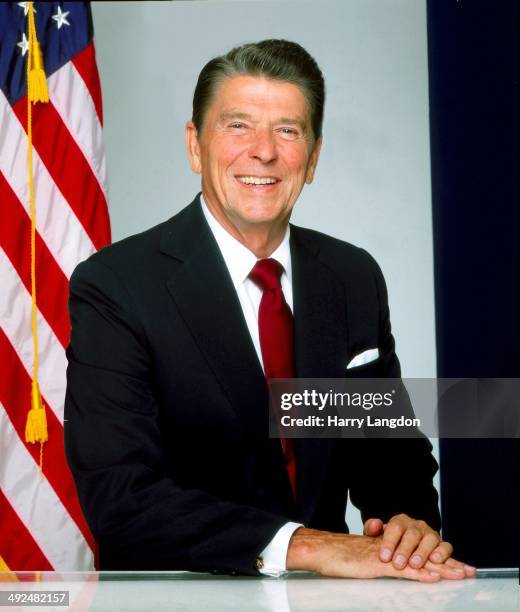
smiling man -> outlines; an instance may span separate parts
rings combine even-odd
[[[259,258],[270,256],[280,244],[287,230],[290,214],[305,182],[311,183],[318,158],[322,139],[313,132],[308,103],[301,88],[294,83],[271,79],[264,76],[237,75],[226,79],[220,84],[218,93],[203,117],[187,124],[186,137],[192,169],[202,175],[202,191],[208,210],[224,229]]]
[[[102,250],[77,268],[71,280],[70,308],[72,325],[66,405],[66,448],[84,512],[98,544],[101,569],[171,569],[278,575],[292,569],[314,570],[326,576],[359,577],[393,576],[432,582],[442,578],[459,579],[474,574],[474,570],[451,558],[452,547],[439,537],[440,519],[432,479],[437,469],[428,440],[278,440],[268,438],[268,378],[357,376],[360,367],[374,377],[401,376],[390,327],[385,284],[379,267],[365,251],[319,233],[289,225],[291,213],[303,186],[313,180],[322,142],[324,80],[315,60],[299,45],[279,39],[241,46],[211,61],[202,69],[194,94],[192,120],[186,125],[186,143],[192,170],[202,175],[202,191],[189,206],[165,223]],[[349,535],[345,520],[347,492],[366,522],[364,536]]]

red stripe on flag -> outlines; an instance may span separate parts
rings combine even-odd
[[[52,566],[32,536],[28,529],[21,520],[2,491],[0,489],[0,521],[2,536],[2,540],[0,546],[0,554],[11,571],[53,571]]]
[[[72,62],[82,78],[93,100],[97,115],[102,126],[103,123],[103,114],[102,103],[101,86],[96,61],[94,45],[92,41],[88,46],[73,59]]]
[[[30,402],[31,380],[17,354],[2,329],[0,327],[0,369],[4,373],[0,378],[0,399],[18,435],[32,456],[36,464],[39,465],[40,444],[30,444],[25,442],[25,426],[27,413]],[[46,411],[49,440],[44,446],[43,465],[43,472],[59,498],[61,502],[82,533],[91,549],[94,550],[94,540],[90,532],[83,515],[77,498],[75,485],[66,461],[64,445],[63,427],[51,410],[47,407]]]
[[[38,233],[36,233],[36,262],[37,296],[38,308],[49,324],[65,349],[68,344],[70,335],[70,324],[67,307],[68,297],[68,282],[66,277]],[[30,265],[30,218],[0,171],[0,244],[28,291],[31,292]]]
[[[54,181],[72,209],[95,246],[98,250],[110,243],[110,224],[105,196],[87,160],[63,122],[59,114],[51,103],[32,105],[33,142],[34,146]],[[27,99],[25,96],[12,107],[25,130],[27,130]],[[36,207],[38,204],[38,194],[36,194]]]

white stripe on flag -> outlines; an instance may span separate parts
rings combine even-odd
[[[3,249],[0,246],[0,286],[2,290],[2,298],[0,302],[0,318],[1,326],[24,366],[30,377],[32,377],[33,351],[33,343],[31,331],[31,296]],[[67,360],[64,349],[44,317],[37,311],[37,317],[39,352],[39,379],[40,389],[47,403],[60,422],[63,423]]]
[[[62,571],[88,571],[93,569],[93,554],[77,526],[64,507],[47,479],[41,477],[39,469],[26,447],[20,440],[3,406],[0,402],[0,455],[3,459],[0,463],[0,487],[8,499],[11,505],[55,570]]]
[[[34,181],[36,200],[36,226],[39,233],[64,273],[69,279],[77,264],[94,252],[95,248],[75,214],[52,179],[38,155],[33,149]],[[27,156],[28,146],[26,133],[0,89],[0,170],[4,176],[28,214],[30,214],[29,191],[27,176]]]
[[[82,78],[71,61],[70,61],[48,78],[49,96],[51,101],[74,140],[83,153],[97,179],[106,199],[108,194],[106,162],[102,130],[92,98]]]

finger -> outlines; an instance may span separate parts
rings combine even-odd
[[[418,569],[424,566],[425,563],[428,559],[432,551],[437,547],[440,538],[434,531],[423,536],[419,544],[410,557],[409,564],[413,567]]]
[[[467,577],[475,577],[477,573],[477,568],[473,566],[465,564],[464,565],[465,572]]]
[[[370,536],[372,537],[376,537],[382,534],[383,530],[383,520],[375,518],[371,518],[366,521],[364,525],[364,535]]]
[[[435,563],[442,563],[452,555],[453,551],[453,546],[449,542],[441,541],[431,553],[429,556],[429,560]]]
[[[392,563],[398,569],[402,569],[407,565],[411,555],[415,551],[422,539],[422,533],[416,526],[409,526],[405,531],[394,553]]]
[[[457,567],[460,568],[464,568],[464,564],[462,562],[458,561],[451,557],[447,559],[446,558],[445,564],[455,568]]]
[[[391,577],[401,578],[431,583],[439,581],[441,578],[441,573],[437,569],[433,570],[428,570],[424,568],[418,569],[413,568],[408,565],[404,569],[400,570],[396,569],[393,565],[388,563],[384,565],[384,575]]]
[[[398,545],[405,530],[405,526],[397,520],[392,519],[388,524],[384,532],[380,550],[380,558],[383,562],[387,562],[391,560],[397,545]]]
[[[441,578],[441,574],[436,571],[429,571],[423,568],[418,570],[414,570],[418,573],[418,580],[421,582],[438,582]]]
[[[464,568],[450,566],[445,563],[440,564],[434,563],[427,561],[423,569],[425,569],[431,572],[438,572],[443,579],[458,580],[466,578],[466,574]]]
[[[449,557],[445,562],[445,564],[451,566],[449,567],[463,568],[467,577],[474,577],[476,574],[476,569],[475,567],[461,562],[454,559],[455,558]]]

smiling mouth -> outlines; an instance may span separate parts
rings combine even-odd
[[[272,185],[279,183],[280,179],[273,177],[267,177],[245,176],[235,176],[238,182],[245,185],[259,186]]]

